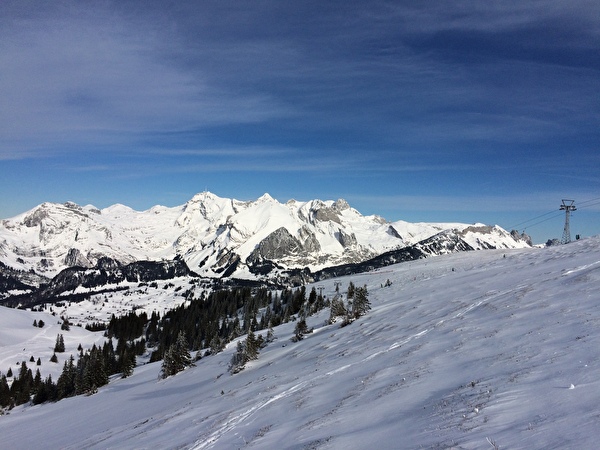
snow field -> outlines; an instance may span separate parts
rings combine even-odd
[[[556,248],[469,252],[396,265],[377,272],[341,278],[343,293],[350,281],[368,287],[372,311],[349,326],[325,325],[329,312],[325,310],[306,321],[316,330],[302,341],[292,344],[293,322],[274,328],[276,338],[241,373],[230,375],[227,368],[236,343],[230,343],[224,352],[198,361],[196,366],[165,380],[157,380],[160,364],[139,365],[131,378],[114,380],[94,395],[67,399],[54,404],[16,408],[0,419],[0,433],[11,448],[31,448],[43,441],[47,448],[195,448],[199,449],[260,448],[318,449],[405,448],[491,448],[490,441],[502,448],[595,448],[600,437],[600,333],[600,238],[592,238]],[[330,299],[334,292],[334,280],[318,283]],[[389,278],[393,285],[382,287]]]

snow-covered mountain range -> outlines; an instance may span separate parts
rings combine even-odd
[[[389,222],[378,216],[363,216],[344,200],[330,201],[315,200],[303,202],[291,200],[283,204],[266,194],[254,201],[247,202],[218,197],[208,191],[196,195],[184,205],[175,207],[156,206],[141,212],[119,204],[101,210],[89,205],[45,203],[18,216],[0,221],[0,261],[8,268],[36,274],[51,278],[67,267],[94,268],[107,258],[126,264],[138,261],[156,261],[183,260],[192,272],[205,277],[230,277],[253,279],[271,277],[280,270],[306,268],[313,272],[332,266],[360,263],[388,252],[416,245],[423,256],[462,250],[497,248],[519,248],[531,246],[526,237],[509,233],[499,227],[479,224]]]

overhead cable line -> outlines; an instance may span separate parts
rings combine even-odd
[[[550,211],[548,212],[543,214],[519,223],[511,226],[510,228],[512,229],[516,229],[519,226],[529,222],[533,221],[550,214],[553,214],[557,211]]]
[[[558,217],[562,215],[559,211],[553,210],[532,218],[516,224],[509,227],[509,229],[518,229],[520,226],[544,217],[549,215],[553,215],[552,216],[534,223],[524,226],[523,230],[530,228],[547,221]],[[600,204],[600,197],[596,197],[582,202],[579,202],[577,208],[579,210],[588,208]]]
[[[531,227],[535,226],[542,223],[560,216],[562,216],[562,213],[558,213],[553,216],[548,218],[524,227],[524,230]]]
[[[578,206],[584,205],[591,202],[597,202],[593,204],[600,202],[600,197],[596,197],[598,198],[595,198],[581,202],[578,202]]]

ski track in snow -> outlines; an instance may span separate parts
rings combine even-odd
[[[257,412],[272,403],[287,398],[304,387],[310,382],[306,381],[295,385],[278,394],[273,396],[267,400],[257,404],[241,413],[229,418],[220,424],[217,429],[210,433],[208,437],[201,438],[196,441],[191,448],[195,450],[201,449],[212,448],[223,435],[234,429],[240,424],[251,417]]]

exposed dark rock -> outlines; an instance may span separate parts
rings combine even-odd
[[[254,251],[249,256],[247,259],[247,264],[256,264],[266,259],[270,260],[279,259],[295,254],[299,254],[302,250],[302,245],[296,238],[292,236],[286,228],[280,227],[260,242]]]
[[[341,221],[339,215],[339,210],[332,207],[323,206],[318,209],[314,210],[313,215],[314,219],[318,221],[325,222],[329,221],[341,224]]]
[[[458,234],[456,230],[449,230],[437,234],[416,244],[415,247],[429,255],[437,255],[456,252],[459,251],[471,251],[475,249],[462,239]],[[488,247],[493,248],[493,245]]]
[[[337,239],[344,248],[350,247],[356,245],[357,241],[356,237],[354,233],[348,234],[345,232],[340,228],[335,234],[335,235]]]
[[[45,218],[49,217],[49,214],[43,204],[35,210],[23,220],[24,225],[31,228],[40,225]]]
[[[302,249],[306,252],[311,253],[315,253],[321,251],[321,247],[315,234],[309,230],[307,226],[303,226],[300,230],[299,234],[302,241]]]
[[[388,234],[392,236],[402,240],[402,237],[394,227],[390,225],[388,228],[387,233]]]
[[[76,248],[70,248],[64,260],[65,265],[71,267],[73,266],[90,267],[92,266],[91,262]]]
[[[524,232],[520,234],[517,230],[511,230],[510,235],[517,241],[521,240],[528,244],[530,246],[534,245],[530,236]]]

